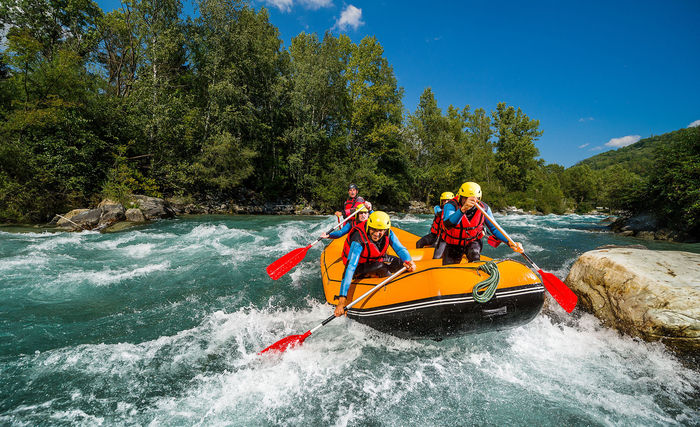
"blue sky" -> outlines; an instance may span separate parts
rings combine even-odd
[[[424,89],[431,87],[443,112],[449,105],[493,110],[499,101],[521,108],[530,118],[539,120],[543,135],[536,143],[542,159],[568,167],[592,155],[632,143],[639,139],[700,123],[700,1],[532,1],[456,1],[431,3],[422,1],[254,0],[252,6],[269,8],[271,23],[278,27],[285,46],[300,32],[346,34],[356,42],[369,35],[377,37],[405,93],[403,101],[405,110],[413,112]],[[98,0],[103,9],[110,10],[120,4],[114,0]]]

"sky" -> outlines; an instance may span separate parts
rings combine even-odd
[[[500,101],[520,109],[531,119],[539,120],[543,134],[535,143],[546,163],[555,163],[568,167],[595,154],[632,144],[640,139],[700,124],[700,1],[527,1],[477,1],[287,0],[252,0],[252,7],[269,9],[271,23],[278,28],[285,48],[299,32],[346,34],[356,43],[366,36],[376,36],[404,92],[403,105],[406,112],[415,112],[421,92],[430,87],[444,113],[448,106],[479,108],[492,111]],[[118,0],[96,0],[106,12],[120,5]]]

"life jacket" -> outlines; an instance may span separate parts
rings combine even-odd
[[[436,214],[432,224],[431,226],[430,233],[440,236],[444,235],[445,230],[443,222],[443,217],[442,219],[443,212],[441,211],[440,213]]]
[[[389,232],[385,233],[383,237],[376,243],[370,239],[366,232],[366,220],[357,224],[349,233],[344,243],[342,254],[343,265],[347,265],[350,248],[353,241],[359,242],[363,248],[359,258],[359,264],[382,261],[389,247]]]
[[[484,234],[483,230],[484,226],[485,218],[480,210],[476,210],[470,221],[467,217],[467,215],[462,215],[460,222],[451,228],[446,228],[443,237],[444,241],[449,245],[467,246],[471,242],[481,238]],[[459,195],[447,202],[452,205],[457,209],[459,209]],[[477,202],[485,209],[487,208],[482,202]]]
[[[345,201],[343,211],[343,217],[345,218],[348,216],[347,211],[350,210],[350,214],[354,211],[356,207],[363,203],[364,203],[364,199],[361,197],[357,196],[354,198],[350,198]]]

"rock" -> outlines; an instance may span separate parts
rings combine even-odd
[[[652,231],[639,231],[636,235],[636,237],[641,239],[648,240],[654,240],[655,238],[655,233]]]
[[[614,223],[617,219],[617,217],[613,216],[608,216],[600,221],[599,224],[607,226],[609,226]]]
[[[676,251],[657,251],[625,247],[590,251],[583,254],[573,265],[565,281],[579,297],[580,305],[593,313],[605,323],[623,332],[650,341],[659,340],[679,352],[691,354],[700,352],[700,272],[700,254]]]
[[[102,208],[95,208],[77,214],[70,219],[75,223],[82,229],[91,229],[95,227],[99,224],[100,218],[102,215]],[[68,223],[74,228],[78,228],[73,224]]]
[[[89,211],[89,209],[75,209],[63,215],[62,214],[63,218],[59,218],[56,223],[57,226],[62,227],[74,228],[76,226],[69,221],[68,222],[69,218],[71,221],[73,217],[81,213]]]
[[[672,230],[664,228],[663,229],[657,230],[654,234],[656,240],[661,240],[672,241],[678,237],[677,233]]]
[[[125,217],[127,221],[135,223],[143,222],[147,221],[146,220],[141,210],[137,208],[129,208],[125,213]]]
[[[526,213],[525,211],[521,209],[514,206],[509,206],[505,208],[504,213],[507,215],[525,215]]]
[[[307,205],[305,206],[300,206],[298,210],[297,209],[296,214],[301,215],[314,215],[317,213],[316,212],[311,206]]]
[[[409,201],[408,213],[413,214],[428,214],[433,213],[433,208],[426,203],[418,201]]]
[[[133,222],[127,221],[122,221],[114,224],[108,227],[103,230],[104,233],[112,233],[122,231],[131,228],[136,225],[138,225],[139,224]]]
[[[140,195],[132,195],[131,197],[132,201],[138,205],[145,218],[149,220],[161,218],[169,218],[174,216],[175,214],[169,203],[162,199]]]
[[[99,224],[104,227],[125,219],[125,210],[122,204],[105,199],[97,207],[103,210],[99,220]]]

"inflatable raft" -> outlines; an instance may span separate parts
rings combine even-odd
[[[404,273],[348,310],[348,317],[383,332],[404,338],[439,340],[446,337],[511,328],[531,321],[540,311],[544,300],[544,288],[539,277],[525,265],[513,259],[495,260],[500,274],[500,279],[494,295],[487,303],[476,302],[472,293],[474,286],[490,277],[487,273],[476,269],[491,259],[482,255],[482,261],[468,264],[464,258],[460,264],[442,266],[442,259],[433,260],[433,248],[412,249],[419,237],[397,228],[391,228],[407,249],[418,267],[414,272]],[[341,258],[341,254],[345,237],[331,241],[320,258],[323,286],[327,302],[336,305],[344,268]],[[348,292],[348,303],[382,281],[382,278],[363,278],[353,282]]]

